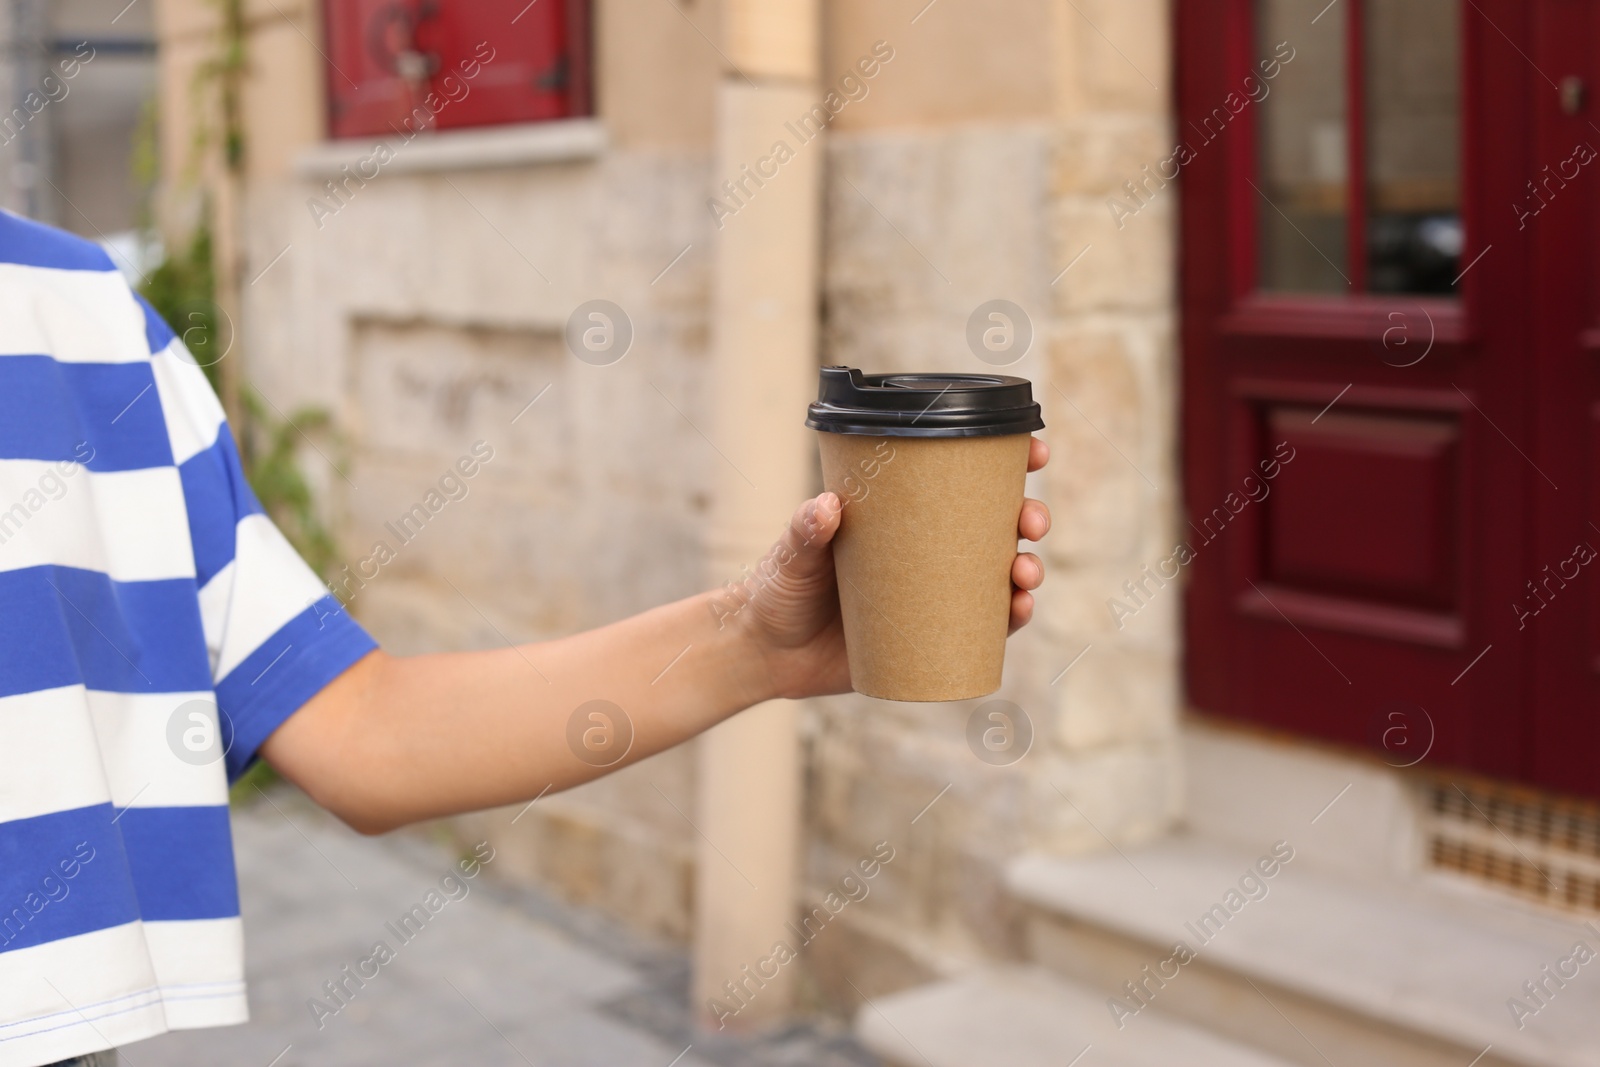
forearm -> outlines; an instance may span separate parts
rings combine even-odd
[[[281,725],[261,746],[261,756],[293,782],[356,829],[375,833],[420,820],[522,801],[581,783],[674,746],[745,708],[775,697],[801,698],[849,691],[850,676],[832,558],[832,540],[840,527],[843,501],[826,492],[799,507],[769,553],[739,587],[689,598],[599,629],[549,642],[491,651],[394,658],[377,651],[350,668]],[[1025,623],[1033,610],[1029,591],[1044,579],[1038,558],[1025,553],[1013,563],[1012,629]],[[1048,513],[1038,501],[1025,501],[1018,534],[1036,541],[1049,529]],[[596,749],[584,744],[584,731],[604,735],[608,727],[631,731],[631,740]],[[575,713],[591,701],[610,702],[598,720],[585,710],[568,734]],[[1029,470],[1043,466],[1048,451],[1037,439],[1030,448]]]
[[[719,619],[710,607],[711,594],[701,594],[577,636],[512,648],[400,658],[375,653],[353,667],[287,721],[262,747],[268,762],[357,829],[374,833],[418,820],[505,804],[564,789],[669,748],[775,692],[758,644],[742,618]],[[569,722],[580,705],[593,700],[610,701],[627,719],[611,725],[634,734],[624,756],[615,744],[597,749],[569,745]]]

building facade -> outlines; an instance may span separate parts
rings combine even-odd
[[[1091,0],[885,0],[774,4],[765,17],[736,0],[616,0],[475,6],[458,23],[405,6],[245,0],[237,30],[248,54],[235,121],[245,143],[224,221],[237,247],[237,371],[280,418],[312,408],[330,416],[301,456],[341,547],[330,584],[387,648],[400,654],[557,637],[740,577],[741,550],[778,532],[788,508],[728,491],[743,465],[802,469],[791,505],[821,484],[803,432],[746,442],[725,383],[731,368],[792,398],[795,366],[769,354],[804,341],[809,367],[1014,373],[1032,379],[1055,458],[1029,485],[1055,514],[1036,622],[1011,640],[1000,709],[837,698],[804,702],[769,775],[798,782],[799,805],[750,794],[796,862],[784,908],[812,915],[851,868],[886,843],[894,858],[799,951],[799,995],[855,1011],[869,1040],[894,1061],[919,1062],[914,1046],[1037,1040],[1058,1022],[1123,1040],[1209,1049],[1214,1062],[1323,1062],[1306,1047],[1397,1063],[1456,1063],[1574,1063],[1581,992],[1553,1005],[1537,1034],[1504,1019],[1526,969],[1582,927],[1508,901],[1498,821],[1567,819],[1579,838],[1589,809],[1500,786],[1506,780],[1584,791],[1450,748],[1467,805],[1418,768],[1455,721],[1400,691],[1330,705],[1340,661],[1386,668],[1383,649],[1317,650],[1364,595],[1388,642],[1452,614],[1459,560],[1439,573],[1421,542],[1371,566],[1320,540],[1373,470],[1345,461],[1446,465],[1457,428],[1376,411],[1412,385],[1353,381],[1356,413],[1318,414],[1356,374],[1301,364],[1274,393],[1215,339],[1289,339],[1296,352],[1348,341],[1370,362],[1398,367],[1391,315],[1436,312],[1432,276],[1382,243],[1433,240],[1447,274],[1463,266],[1459,170],[1445,166],[1461,98],[1432,91],[1486,40],[1443,7],[1416,27],[1374,0],[1319,17],[1311,5]],[[700,944],[698,993],[742,1024],[772,1018],[797,992],[761,998],[733,964],[785,934],[738,917],[740,835],[724,768],[738,743],[684,746],[570,793],[459,821],[500,848],[504,868],[647,929]],[[193,81],[226,36],[210,4],[160,0],[163,155],[173,176],[215,107]],[[1352,272],[1372,280],[1337,323],[1320,306],[1223,330],[1212,290],[1241,259],[1210,222],[1250,214],[1269,283],[1299,299]],[[1359,14],[1439,54],[1378,96],[1415,121],[1353,139],[1341,123],[1354,94],[1340,81]],[[1174,937],[1270,858],[1278,901],[1224,909],[1232,927],[1163,980]],[[1453,521],[1440,478],[1403,485],[1359,534],[1372,541],[1390,508],[1397,533]],[[1514,847],[1575,906],[1594,862],[1576,849],[1518,834]],[[726,310],[744,263],[811,279],[812,293]],[[1233,178],[1246,128],[1268,138],[1259,215]],[[1342,182],[1358,142],[1378,147],[1370,229]],[[570,341],[598,300],[624,354],[587,360]],[[803,194],[817,223],[787,246],[778,216]],[[1361,946],[1427,926],[1400,964]],[[183,220],[198,194],[175,179],[162,191],[168,218]],[[723,921],[749,935],[708,950],[696,928]],[[1280,433],[1258,457],[1237,435],[1259,425]],[[1316,919],[1328,900],[1345,901],[1338,938]],[[466,454],[483,460],[470,482],[449,477]],[[1245,396],[1254,422],[1221,425]],[[1400,70],[1378,47],[1370,70]]]

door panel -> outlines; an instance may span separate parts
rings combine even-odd
[[[1333,596],[1351,596],[1374,605],[1430,609],[1454,619],[1459,600],[1455,530],[1459,530],[1459,422],[1406,414],[1348,411],[1314,412],[1306,408],[1276,407],[1268,410],[1269,438],[1286,442],[1297,457],[1283,472],[1268,505],[1263,565],[1264,578],[1277,585]]]

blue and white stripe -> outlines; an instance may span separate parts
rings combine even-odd
[[[375,647],[295,553],[264,513],[245,480],[221,407],[171,331],[127,286],[104,253],[92,244],[0,211],[0,1067],[30,1067],[172,1030],[245,1020],[241,930],[227,809],[227,789],[273,730],[337,675]],[[177,757],[167,741],[172,715],[193,701],[230,742],[225,759],[197,767]]]

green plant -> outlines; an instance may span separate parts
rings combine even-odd
[[[267,410],[260,396],[248,386],[241,395],[250,425],[254,428],[242,457],[248,478],[261,504],[303,559],[326,582],[334,571],[337,555],[336,542],[318,513],[315,498],[300,466],[298,446],[306,433],[330,430],[332,418],[321,408],[303,407],[282,420]]]
[[[256,800],[259,796],[257,789],[264,791],[282,779],[272,766],[262,761],[257,761],[249,767],[230,789],[229,800],[232,807],[243,807]]]
[[[246,476],[263,507],[314,571],[325,579],[330,575],[337,552],[333,537],[317,513],[315,498],[298,462],[298,445],[306,433],[329,430],[332,421],[326,411],[312,407],[301,408],[286,420],[276,416],[254,390],[247,387],[241,393],[244,426],[237,428],[242,462]],[[206,372],[214,389],[217,385],[216,368],[224,357],[237,358],[218,332],[211,242],[208,227],[199,226],[187,248],[176,255],[168,255],[147,277],[141,289],[153,308],[171,325]]]
[[[326,411],[311,407],[299,409],[288,419],[278,418],[254,390],[245,385],[241,393],[244,426],[239,429],[240,456],[245,475],[266,512],[305,561],[324,581],[333,572],[337,551],[334,537],[317,512],[315,497],[298,461],[297,446],[305,433],[329,430],[332,421]],[[218,386],[217,367],[223,356],[238,358],[218,335],[210,229],[203,225],[196,230],[186,249],[167,257],[148,274],[140,290],[155,310],[174,328],[202,366],[214,389]],[[247,803],[279,778],[267,764],[257,762],[234,786],[229,796],[234,804]],[[222,356],[211,356],[222,345]]]
[[[242,115],[243,86],[249,67],[244,0],[210,0],[220,15],[215,51],[197,65],[190,87],[196,121],[192,146],[195,166],[208,145],[217,144],[225,169],[236,174],[242,171],[245,157],[246,139]],[[207,105],[207,91],[215,91],[215,112]]]
[[[195,230],[185,248],[174,254],[169,252],[157,266],[148,273],[140,290],[157,312],[180,336],[206,374],[214,389],[219,389],[220,350],[225,356],[228,343],[218,336],[218,311],[215,299],[215,274],[212,261],[212,240],[209,226],[202,222]]]

